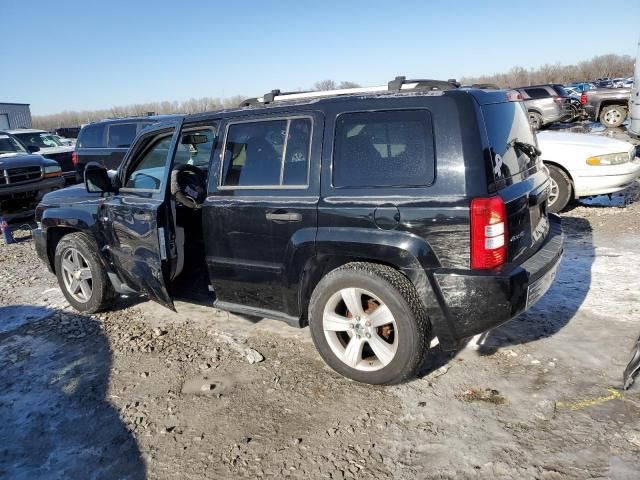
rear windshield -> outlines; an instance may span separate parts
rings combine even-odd
[[[482,108],[491,150],[494,174],[496,180],[514,175],[533,166],[539,160],[532,151],[531,145],[537,147],[537,142],[532,132],[525,107],[522,102],[508,102],[504,103],[484,105]]]
[[[564,87],[565,86],[559,85],[553,85],[554,90],[558,93],[559,96],[563,96],[564,97],[569,96],[568,93]]]

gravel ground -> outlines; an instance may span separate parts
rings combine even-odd
[[[0,477],[20,479],[49,478],[127,478],[188,479],[211,478],[413,478],[536,479],[637,478],[640,467],[640,387],[621,391],[621,378],[630,347],[640,332],[640,245],[640,184],[622,194],[585,201],[565,214],[566,251],[558,276],[550,292],[528,313],[472,341],[462,351],[448,355],[434,348],[425,360],[419,378],[397,387],[373,387],[348,381],[326,368],[313,348],[308,329],[298,330],[275,321],[244,318],[202,306],[178,303],[178,314],[137,299],[122,299],[114,310],[87,317],[70,311],[53,277],[38,260],[28,237],[14,245],[0,245]]]

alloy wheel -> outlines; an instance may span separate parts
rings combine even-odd
[[[62,275],[65,287],[70,295],[78,302],[85,303],[91,299],[93,284],[91,272],[88,261],[79,250],[72,248],[68,248],[63,254],[61,263],[62,271]]]
[[[334,355],[351,368],[362,371],[375,371],[386,367],[395,357],[398,346],[398,333],[395,319],[389,308],[377,296],[363,289],[357,288],[344,288],[332,295],[325,306],[323,314],[323,327],[325,338]]]

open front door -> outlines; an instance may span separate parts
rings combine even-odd
[[[100,217],[105,226],[106,245],[118,274],[129,286],[170,309],[175,309],[165,281],[170,275],[171,262],[169,246],[172,242],[174,226],[167,193],[171,164],[182,125],[182,119],[159,124],[146,132],[135,141],[118,172],[121,189],[103,203]]]

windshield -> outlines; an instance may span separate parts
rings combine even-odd
[[[174,163],[175,165],[188,164],[198,166],[205,166],[209,164],[210,159],[215,137],[214,131],[210,128],[205,128],[200,130],[190,131],[182,134],[180,142],[178,146]],[[197,137],[200,143],[188,143],[189,137],[193,138]]]
[[[0,135],[0,154],[15,153],[28,153],[24,147],[15,139],[7,135]]]
[[[45,148],[58,147],[62,145],[53,135],[45,132],[25,132],[15,134],[21,141],[28,145],[32,145],[37,146],[41,148]]]

